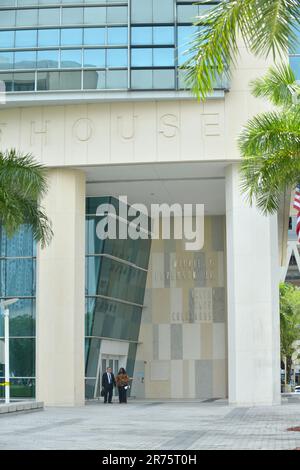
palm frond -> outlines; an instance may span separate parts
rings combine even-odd
[[[0,152],[0,187],[9,187],[14,188],[18,187],[19,191],[23,194],[34,199],[36,198],[40,198],[47,192],[47,182],[45,170],[40,164],[36,162],[32,156],[28,154],[23,155],[19,153],[14,149],[4,152]]]
[[[214,84],[217,78],[223,74],[228,78],[230,77],[228,65],[235,62],[238,52],[238,41],[237,37],[241,27],[240,23],[241,19],[245,17],[249,19],[251,6],[256,0],[237,0],[233,2],[222,1],[215,7],[210,10],[208,14],[204,15],[197,19],[195,25],[200,27],[199,32],[195,34],[194,38],[188,50],[189,59],[183,64],[182,69],[186,70],[186,82],[188,87],[191,88],[195,95],[204,99],[213,89]],[[246,20],[242,25],[245,30],[249,29]],[[201,2],[202,5],[208,2]]]
[[[267,57],[271,52],[275,58],[276,55],[282,56],[287,54],[290,46],[294,46],[297,42],[297,38],[293,27],[300,24],[299,0],[257,0],[255,3],[255,21],[251,23],[254,26],[249,37],[249,43],[250,49],[254,54]]]
[[[238,141],[241,154],[244,157],[250,157],[254,155],[261,155],[279,152],[284,148],[289,152],[299,152],[300,146],[300,106],[279,112],[275,111],[260,114],[249,120],[239,137]]]
[[[217,78],[223,75],[230,79],[230,66],[235,64],[238,54],[238,37],[241,36],[248,50],[257,55],[267,56],[271,53],[281,55],[286,53],[289,47],[293,47],[297,41],[295,30],[300,24],[299,0],[237,0],[231,1],[223,0],[207,14],[199,18],[195,24],[201,28],[191,42],[188,52],[190,58],[185,63],[182,68],[186,70],[186,83],[197,97],[203,99],[212,91]],[[207,0],[199,3],[206,4]]]
[[[284,149],[273,154],[263,155],[259,155],[243,158],[241,166],[241,189],[251,206],[254,202],[260,210],[265,214],[274,213],[278,210],[282,194],[285,189],[290,186],[296,185],[299,179],[300,171],[300,148],[298,153],[288,151]]]
[[[270,102],[276,106],[291,106],[293,103],[293,94],[300,94],[300,87],[296,82],[296,78],[294,72],[288,64],[279,64],[270,68],[265,76],[257,79],[251,82],[251,89],[253,96],[258,97],[267,98]]]
[[[15,232],[19,229],[21,225],[27,225],[31,228],[35,241],[40,242],[42,247],[44,247],[49,244],[53,235],[51,223],[40,206],[37,201],[26,197],[17,192],[13,192],[2,187],[0,190],[0,223],[9,237],[13,236]]]

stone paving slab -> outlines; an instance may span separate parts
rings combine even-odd
[[[14,413],[1,416],[0,439],[0,449],[48,449],[139,450],[178,450],[231,449],[294,449],[300,446],[300,433],[287,431],[287,428],[300,425],[300,401],[291,403],[287,400],[280,406],[266,407],[232,407],[223,400],[218,402],[182,401],[131,401],[126,405],[115,403],[110,405],[97,402],[89,403],[86,407],[68,408],[45,408],[45,412],[32,414]]]
[[[31,401],[22,401],[18,402],[13,402],[9,404],[1,403],[0,404],[0,413],[2,419],[6,414],[10,413],[23,412],[42,410],[44,409],[44,404],[43,402]]]

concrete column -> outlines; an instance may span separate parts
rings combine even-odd
[[[280,339],[279,316],[279,294],[278,290],[279,274],[277,216],[263,216],[255,206],[249,207],[241,193],[239,171],[239,165],[235,164],[227,167],[226,176],[227,273],[228,291],[228,330],[229,402],[233,404],[248,405],[275,404],[280,402]]]
[[[50,246],[38,252],[37,275],[37,360],[36,364],[37,384],[37,399],[45,402],[46,405],[61,405],[72,406],[84,404],[84,286],[85,264],[85,174],[81,171],[69,169],[54,169],[49,171],[49,190],[43,204],[47,214],[52,221],[54,236]]]

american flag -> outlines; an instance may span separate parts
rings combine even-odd
[[[300,242],[300,185],[299,183],[296,187],[294,199],[293,206],[297,211],[297,217],[296,230],[298,241],[299,244]]]

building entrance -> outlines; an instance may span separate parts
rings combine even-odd
[[[109,366],[112,370],[114,375],[117,376],[120,367],[126,367],[126,356],[113,355],[103,354],[102,355],[100,351],[99,359],[97,377],[95,387],[94,398],[101,398],[102,379],[102,375]],[[114,388],[114,395],[116,396],[118,395],[117,388]]]

